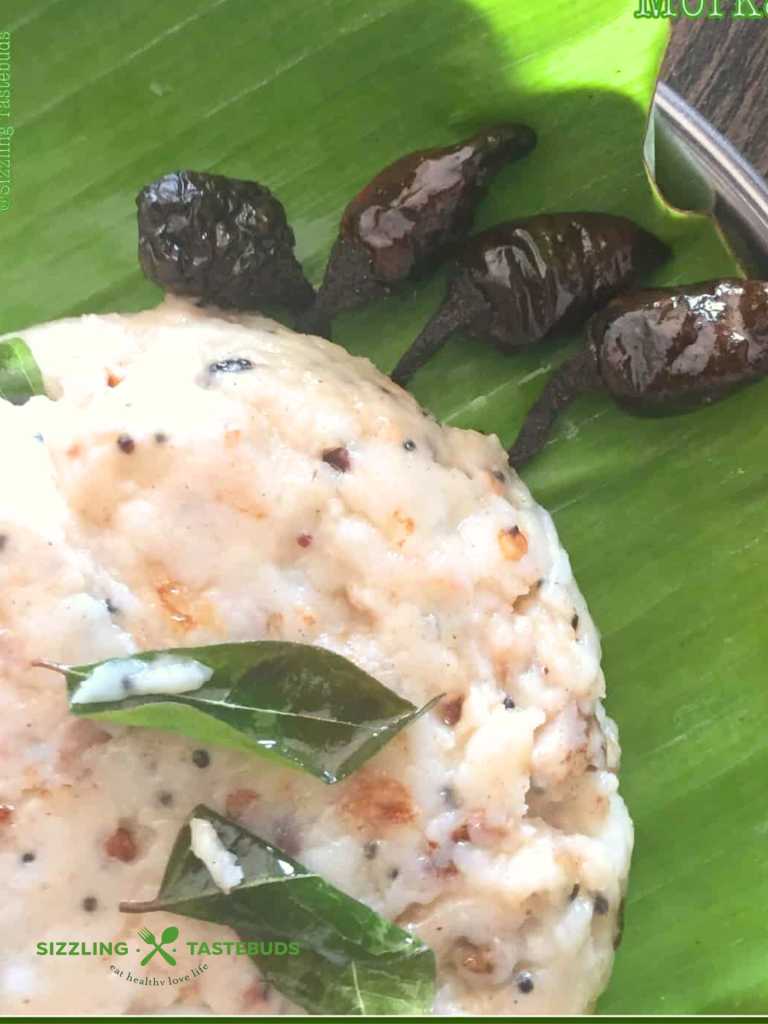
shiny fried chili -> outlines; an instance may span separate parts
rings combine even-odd
[[[283,207],[267,187],[256,182],[191,171],[169,173],[142,189],[136,199],[139,236],[139,261],[144,275],[168,292],[193,297],[204,303],[241,310],[255,310],[266,304],[281,304],[296,314],[310,306],[315,294],[294,254],[295,238]]]
[[[298,323],[302,331],[330,336],[331,320],[343,310],[375,302],[403,282],[418,278],[452,255],[471,229],[476,208],[484,195],[491,178],[505,165],[528,154],[536,145],[536,135],[529,127],[519,124],[495,125],[457,144],[410,153],[383,169],[348,205],[341,218],[339,234],[331,253],[316,303]]]
[[[533,344],[557,329],[577,328],[604,303],[625,289],[633,280],[660,265],[670,255],[668,246],[632,221],[610,214],[580,212],[543,214],[498,225],[472,238],[455,266],[441,307],[391,373],[392,379],[403,386],[456,332],[509,350]]]
[[[542,449],[558,411],[587,391],[603,391],[628,412],[642,416],[663,416],[688,411],[717,401],[768,374],[768,282],[722,279],[675,287],[639,291],[620,296],[591,318],[586,328],[587,346],[558,369],[529,413],[509,454],[511,464],[518,469]]]

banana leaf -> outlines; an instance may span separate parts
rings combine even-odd
[[[95,0],[3,0],[2,27],[13,34],[13,189],[10,209],[0,213],[3,254],[0,331],[79,312],[140,309],[160,299],[137,269],[133,197],[142,185],[169,170],[187,167],[258,179],[269,185],[286,205],[308,273],[318,283],[344,205],[377,171],[403,152],[460,139],[487,123],[511,119],[535,125],[541,139],[535,153],[500,174],[480,212],[478,227],[539,211],[594,209],[628,215],[673,243],[676,256],[655,278],[663,284],[733,273],[735,266],[710,220],[667,209],[647,178],[641,155],[647,114],[669,23],[634,17],[630,0],[574,0],[564,5],[508,0],[137,0],[117,5]],[[768,900],[768,770],[766,625],[768,566],[768,384],[754,386],[714,408],[677,419],[639,421],[617,411],[603,397],[584,398],[563,415],[550,446],[523,474],[538,499],[550,508],[603,636],[609,712],[619,721],[624,751],[622,786],[637,825],[625,938],[611,985],[598,1006],[603,1013],[768,1012],[764,908]],[[452,424],[494,431],[508,444],[551,370],[577,344],[574,338],[514,358],[457,338],[413,382],[417,397]],[[336,320],[337,341],[389,369],[436,306],[444,285],[439,275],[373,308],[347,314]]]

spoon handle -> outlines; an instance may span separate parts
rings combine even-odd
[[[159,952],[170,965],[175,966],[176,964],[176,960],[162,948],[158,947],[157,951]]]

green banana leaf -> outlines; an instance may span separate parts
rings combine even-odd
[[[288,209],[308,273],[318,282],[344,204],[383,166],[403,152],[460,138],[485,123],[509,118],[536,126],[541,140],[535,154],[501,173],[481,211],[477,226],[549,209],[595,209],[629,215],[670,240],[677,255],[655,280],[670,283],[732,273],[735,267],[710,221],[666,209],[649,184],[641,159],[643,131],[669,23],[635,18],[628,0],[572,0],[566,5],[497,0],[134,0],[3,0],[1,28],[13,33],[13,190],[10,210],[0,213],[3,258],[0,332],[80,311],[142,309],[160,297],[138,272],[133,199],[141,185],[171,169],[188,167],[256,178],[272,186]],[[768,605],[768,386],[763,383],[711,409],[677,419],[639,422],[597,397],[583,399],[562,417],[551,445],[523,474],[538,498],[551,510],[603,636],[610,712],[620,723],[624,752],[622,787],[636,822],[637,837],[625,936],[612,983],[599,1005],[602,1013],[768,1012],[765,906],[768,901],[768,778],[766,616]],[[551,369],[576,343],[559,343],[515,359],[457,338],[420,374],[412,387],[420,399],[453,424],[496,432],[508,444]],[[383,304],[338,318],[337,341],[389,369],[437,304],[443,287],[440,276]]]

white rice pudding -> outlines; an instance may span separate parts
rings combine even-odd
[[[247,956],[190,957],[182,945],[177,969],[155,956],[144,971],[162,981],[207,959],[208,969],[184,984],[140,987],[109,969],[138,967],[136,930],[143,923],[156,935],[175,923],[184,942],[235,938],[227,929],[165,914],[121,916],[117,902],[153,898],[179,825],[199,801],[231,817],[431,945],[438,959],[437,1013],[568,1014],[590,1010],[609,978],[631,852],[633,827],[616,787],[619,751],[615,726],[603,713],[599,639],[549,516],[509,468],[498,438],[443,426],[366,360],[257,316],[222,316],[170,299],[157,309],[133,315],[83,316],[21,331],[43,371],[48,394],[18,407],[0,401],[0,691],[0,873],[4,898],[0,907],[0,1013],[137,1013],[195,1006],[226,1014],[291,1012],[291,1004],[263,984]],[[277,637],[337,650],[417,706],[444,692],[445,699],[344,782],[331,787],[312,777],[222,749],[208,749],[210,764],[183,737],[71,718],[61,677],[29,665],[35,658],[79,665],[145,650]],[[130,956],[41,957],[36,943],[64,940],[128,942]]]

